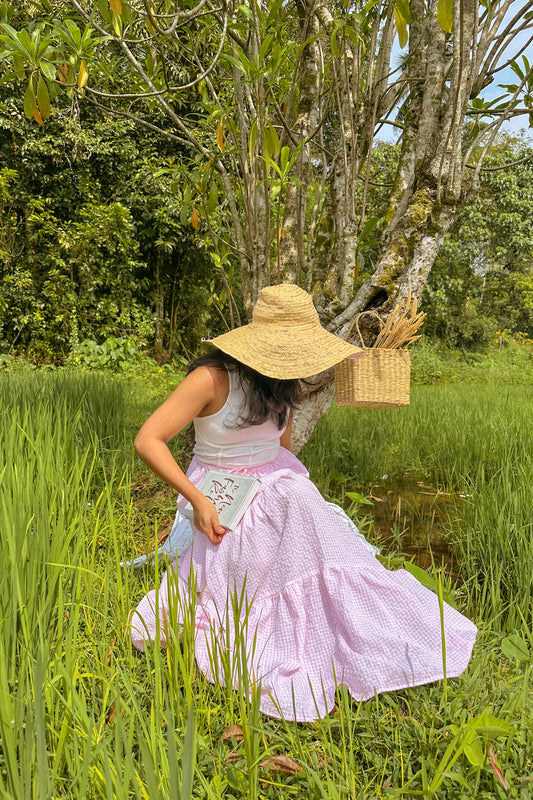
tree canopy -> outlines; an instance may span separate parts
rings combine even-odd
[[[26,115],[42,123],[52,114],[51,102],[68,102],[74,115],[82,99],[109,113],[132,119],[172,140],[186,154],[170,167],[183,184],[182,206],[193,225],[209,236],[221,267],[231,259],[239,262],[244,305],[249,309],[260,287],[272,281],[295,280],[311,288],[332,328],[345,336],[355,314],[370,303],[386,308],[409,286],[420,294],[443,238],[462,206],[476,194],[485,153],[504,120],[519,113],[531,114],[532,71],[517,33],[530,30],[532,2],[449,2],[445,0],[387,2],[381,0],[341,5],[324,2],[221,3],[134,0],[42,1],[17,9],[4,2],[3,58],[20,80]],[[369,185],[379,180],[372,157],[377,132],[387,122],[400,131],[401,150],[383,218],[368,217]],[[354,281],[361,264],[361,245],[374,229],[382,245],[374,274],[354,297]],[[518,77],[496,100],[484,100],[483,91],[509,62]],[[404,55],[395,66],[393,45],[397,36]]]

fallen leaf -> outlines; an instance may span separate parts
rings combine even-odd
[[[261,762],[259,766],[261,767],[270,769],[274,771],[294,775],[302,771],[303,767],[288,756],[276,755]]]
[[[243,741],[244,737],[242,727],[234,723],[224,730],[221,739],[227,741],[231,740],[232,738],[237,741]]]
[[[321,770],[322,769],[324,768],[327,763],[328,765],[332,763],[332,759],[329,753],[321,753],[318,755],[317,762],[317,768]]]
[[[226,757],[224,760],[225,763],[233,763],[239,760],[243,757],[242,754],[239,753],[235,751],[231,751]]]
[[[110,709],[107,722],[111,726],[113,725],[115,720],[116,714],[116,708],[115,703],[112,703]]]
[[[488,755],[491,766],[497,777],[503,787],[505,791],[508,791],[508,784],[499,766],[496,761],[492,745],[488,749]]]

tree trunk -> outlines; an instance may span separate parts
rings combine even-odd
[[[310,438],[317,423],[324,415],[330,407],[334,398],[334,387],[333,382],[330,378],[329,382],[307,395],[300,404],[294,415],[291,436],[291,449],[296,455]]]

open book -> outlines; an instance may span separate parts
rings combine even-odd
[[[209,471],[198,488],[215,506],[219,517],[220,524],[228,530],[232,530],[237,526],[258,490],[260,485],[260,480],[253,477],[215,471]],[[189,502],[183,511],[183,515],[193,521],[194,514],[192,506]]]

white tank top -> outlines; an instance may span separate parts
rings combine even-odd
[[[202,461],[219,467],[258,466],[272,461],[278,456],[280,447],[280,437],[285,429],[279,430],[273,421],[269,420],[259,425],[243,427],[236,427],[246,406],[246,399],[240,383],[238,372],[234,370],[228,370],[229,380],[229,390],[227,399],[223,407],[213,414],[194,418],[195,436],[194,454]]]

